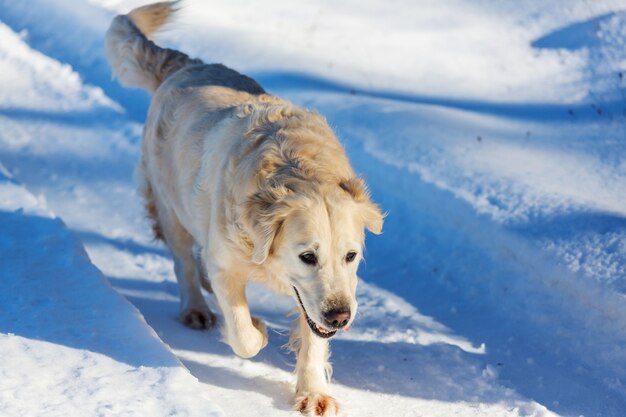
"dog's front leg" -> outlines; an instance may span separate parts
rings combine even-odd
[[[215,271],[211,277],[211,284],[224,317],[223,337],[237,355],[243,358],[249,358],[254,356],[268,343],[267,332],[264,322],[251,316],[245,293],[246,279],[240,275],[227,273],[223,271]]]
[[[327,394],[330,373],[329,354],[329,340],[321,338],[312,333],[302,313],[299,319],[299,335],[300,339],[297,357],[296,371],[297,377],[295,408],[304,414],[320,416],[335,416],[339,411],[339,405],[335,399]]]

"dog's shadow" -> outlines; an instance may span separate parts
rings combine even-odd
[[[182,362],[199,381],[206,384],[238,392],[247,391],[263,395],[272,400],[273,407],[285,411],[290,411],[293,409],[291,401],[293,397],[292,386],[285,382],[280,382],[261,376],[246,377],[228,368],[212,366],[192,360],[180,358]]]
[[[184,366],[201,382],[218,388],[228,395],[228,391],[233,391],[233,397],[241,398],[241,391],[260,394],[270,399],[276,409],[288,411],[293,409],[292,403],[295,378],[292,374],[296,358],[283,347],[287,342],[287,336],[269,329],[269,344],[254,359],[241,359],[235,356],[230,347],[221,341],[221,335],[217,326],[207,330],[196,330],[185,327],[176,317],[178,310],[178,302],[159,299],[153,299],[127,295],[127,299],[141,311],[149,325],[155,330],[161,339],[173,349]],[[136,280],[109,277],[111,284],[123,293],[125,288],[134,288]],[[143,289],[153,289],[171,293],[173,288],[168,282],[157,283],[143,282]],[[276,378],[269,376],[279,374]]]
[[[384,343],[374,340],[364,341],[350,340],[340,336],[331,342],[333,368],[333,390],[340,386],[365,392],[370,391],[409,397],[451,402],[463,401],[492,403],[501,400],[496,392],[486,390],[479,395],[472,388],[481,377],[480,373],[476,374],[471,354],[463,352],[456,346],[443,344],[425,345],[402,343]],[[164,342],[172,347],[180,360],[200,382],[219,388],[226,396],[230,390],[234,398],[240,398],[241,390],[263,395],[272,401],[274,407],[281,410],[292,410],[295,377],[293,373],[296,357],[285,348],[288,338],[287,332],[273,330],[270,322],[269,344],[253,359],[238,359],[222,340],[218,328],[202,331],[186,328],[176,318],[178,304],[172,296],[171,301],[127,295],[128,299],[139,309]],[[145,283],[143,290],[172,291],[173,287],[164,283]],[[110,278],[113,285],[124,294],[124,287],[134,288],[128,284],[133,280]]]

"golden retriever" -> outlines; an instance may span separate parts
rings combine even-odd
[[[115,76],[126,86],[143,87],[153,95],[144,130],[141,161],[138,167],[142,190],[156,236],[164,240],[172,253],[181,296],[181,321],[192,328],[206,328],[213,325],[215,318],[202,295],[201,286],[214,293],[224,318],[222,331],[224,340],[237,355],[246,358],[256,355],[267,343],[267,329],[260,319],[251,316],[245,292],[248,280],[260,281],[280,293],[292,295],[301,313],[290,340],[297,354],[295,408],[306,414],[331,415],[338,413],[339,405],[327,392],[330,374],[328,340],[340,329],[349,327],[356,314],[357,267],[362,257],[365,228],[376,234],[382,232],[383,216],[379,208],[371,202],[362,180],[355,175],[343,148],[322,116],[269,94],[254,80],[220,64],[205,64],[178,51],[158,47],[149,38],[175,11],[175,2],[164,2],[138,8],[114,19],[106,35],[106,51]]]

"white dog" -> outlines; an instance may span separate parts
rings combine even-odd
[[[220,64],[205,64],[178,51],[161,48],[148,39],[174,12],[174,2],[165,2],[139,8],[115,18],[106,36],[107,54],[115,75],[124,85],[142,87],[154,94],[144,130],[141,162],[138,169],[149,215],[153,220],[155,235],[163,239],[172,252],[181,295],[181,321],[193,328],[208,328],[216,321],[202,295],[201,286],[214,293],[224,316],[223,337],[236,354],[245,358],[254,356],[268,343],[264,322],[251,316],[244,290],[249,279],[257,280],[284,294],[292,295],[301,309],[298,328],[291,338],[297,352],[297,379],[295,407],[306,414],[333,415],[339,411],[338,403],[328,395],[329,364],[328,341],[338,330],[349,326],[356,313],[357,267],[362,257],[365,228],[376,234],[381,233],[383,217],[378,207],[371,202],[363,183],[354,173],[342,147],[322,116],[265,93],[255,81]]]

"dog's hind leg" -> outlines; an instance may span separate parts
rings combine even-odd
[[[173,255],[175,273],[179,286],[181,300],[180,313],[180,320],[186,325],[192,328],[199,329],[209,328],[213,326],[216,320],[214,315],[209,308],[202,294],[201,287],[204,278],[197,265],[193,250],[194,239],[181,224],[173,211],[168,211],[159,206],[157,210],[160,224],[166,243]]]
[[[200,281],[201,286],[208,292],[213,294],[213,291],[204,263],[202,256],[202,248],[198,244],[194,244],[193,248],[193,252],[194,260],[196,264],[196,267],[199,273]]]
[[[210,285],[202,267],[197,262],[193,238],[183,227],[174,213],[160,205],[152,187],[145,174],[143,162],[137,166],[135,173],[139,191],[143,196],[147,216],[150,218],[155,239],[163,240],[169,248],[173,256],[175,265],[175,274],[178,282],[181,299],[180,320],[189,327],[199,329],[212,327],[215,322],[215,316],[210,310],[202,295],[200,285],[210,292]]]

